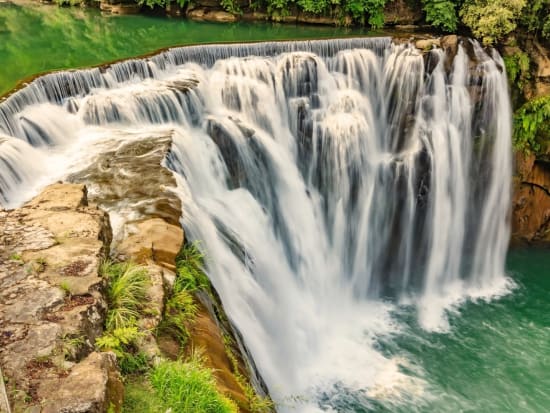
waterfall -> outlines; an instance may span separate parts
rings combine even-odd
[[[466,298],[490,297],[507,287],[504,264],[509,235],[508,216],[511,180],[511,111],[503,62],[495,51],[485,51],[474,41],[462,40],[455,54],[438,49],[423,53],[409,44],[395,44],[388,37],[338,40],[202,46],[172,49],[145,60],[130,60],[99,69],[56,73],[41,77],[0,104],[0,203],[13,207],[45,181],[82,165],[82,154],[95,150],[91,143],[136,131],[173,130],[173,147],[166,164],[174,171],[183,203],[182,222],[189,237],[200,241],[208,256],[207,270],[231,321],[241,334],[280,411],[355,411],[351,404],[341,404],[342,393],[366,409],[374,403],[401,403],[429,392],[405,360],[387,358],[377,347],[377,337],[398,332],[400,327],[392,312],[401,305],[417,308],[418,322],[424,329],[446,331],[446,312]]]

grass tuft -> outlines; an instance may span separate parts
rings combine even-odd
[[[110,308],[107,318],[106,325],[107,330],[114,330],[128,327],[134,325],[139,318],[141,309],[146,301],[147,293],[147,288],[150,281],[148,272],[146,268],[132,263],[113,263],[107,262],[101,265],[100,270],[100,274],[108,280],[108,290],[107,294]]]
[[[188,362],[172,361],[163,361],[154,368],[150,375],[150,381],[158,396],[171,408],[173,413],[185,413],[189,412],[200,413],[238,413],[238,408],[233,401],[218,392],[212,370],[204,367],[202,357],[195,353]]]

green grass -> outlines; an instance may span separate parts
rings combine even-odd
[[[137,323],[139,319],[146,310],[147,287],[150,283],[150,277],[147,268],[131,263],[114,263],[107,261],[100,266],[100,274],[108,280],[107,294],[109,309],[107,314],[104,334],[96,339],[95,346],[102,351],[111,351],[116,354],[121,372],[125,374],[144,372],[148,370],[148,360],[145,354],[138,352],[138,340],[145,335],[138,327]]]
[[[218,392],[212,371],[204,366],[200,356],[194,355],[190,360],[184,363],[179,361],[164,361],[157,365],[150,374],[151,383],[158,397],[162,400],[171,408],[173,413],[238,413],[237,405],[231,400]]]
[[[204,260],[204,255],[200,252],[198,243],[194,243],[184,245],[176,257],[176,278],[173,286],[172,293],[168,298],[166,302],[163,318],[158,329],[158,333],[163,334],[167,334],[177,340],[182,348],[186,345],[189,337],[188,327],[196,318],[198,311],[198,307],[193,296],[194,293],[200,290],[210,292],[210,284],[208,279],[203,270]]]
[[[128,327],[134,325],[140,316],[140,311],[146,301],[147,293],[147,288],[150,282],[149,274],[146,268],[132,263],[115,263],[107,262],[101,265],[100,274],[108,280],[108,289],[107,294],[109,305],[109,310],[106,323],[107,330],[113,330]]]
[[[72,295],[72,290],[70,284],[66,281],[62,281],[59,285],[60,288],[67,297],[71,297]]]
[[[123,413],[155,413],[164,412],[169,409],[158,396],[145,376],[134,376],[128,378],[125,384],[125,391],[124,400],[122,408]]]
[[[178,341],[181,347],[185,346],[189,337],[189,332],[187,326],[195,320],[198,310],[198,308],[194,301],[192,294],[185,290],[176,292],[167,300],[163,319],[159,325],[159,333],[170,335]]]
[[[125,395],[123,407],[123,413],[153,413],[164,412],[171,408],[171,413],[238,413],[238,408],[234,402],[220,393],[217,389],[212,370],[204,366],[204,362],[200,354],[195,353],[188,362],[176,361],[163,361],[151,370],[148,376],[128,376],[125,386]]]
[[[14,252],[9,256],[9,260],[23,262],[22,257],[20,253]]]
[[[176,257],[177,276],[174,287],[175,292],[186,290],[192,292],[199,290],[209,290],[210,286],[210,283],[203,270],[205,257],[203,253],[200,250],[198,241],[193,243],[184,245]]]

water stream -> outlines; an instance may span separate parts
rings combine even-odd
[[[169,130],[173,137],[173,149],[165,164],[175,172],[184,208],[182,219],[188,237],[199,240],[208,255],[207,271],[233,324],[240,331],[280,412],[445,411],[521,411],[512,403],[486,403],[484,398],[464,389],[449,392],[432,369],[436,353],[440,364],[448,357],[459,370],[460,358],[482,333],[481,313],[497,316],[490,309],[518,285],[505,272],[509,232],[507,217],[510,200],[511,172],[511,110],[501,56],[465,39],[454,56],[437,49],[425,54],[407,44],[395,44],[388,38],[353,39],[175,48],[146,60],[130,60],[102,69],[56,73],[38,79],[0,104],[0,202],[6,206],[18,205],[46,183],[79,169],[94,156],[98,142]],[[537,394],[525,404],[534,412],[549,396]],[[473,320],[475,333],[454,340],[467,326],[463,320]],[[472,371],[461,371],[467,386]]]

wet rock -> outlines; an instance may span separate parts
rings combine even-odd
[[[138,14],[141,10],[142,7],[141,4],[111,4],[108,2],[100,2],[100,10],[108,13],[122,15],[127,15]]]
[[[170,151],[172,141],[171,132],[167,131],[165,135],[159,136],[150,136],[138,134],[118,137],[112,142],[110,147],[93,158],[88,166],[82,170],[69,176],[68,180],[72,182],[86,183],[90,190],[90,200],[97,203],[108,212],[115,211],[123,222],[129,221],[128,215],[132,213],[132,220],[140,220],[146,217],[159,217],[174,225],[179,225],[179,218],[181,214],[181,201],[171,188],[176,188],[176,182],[172,173],[167,169],[160,166]],[[122,229],[113,224],[116,234],[123,235]],[[111,213],[111,221],[115,217]],[[140,162],[135,162],[138,157]]]
[[[317,15],[306,13],[299,13],[296,18],[297,22],[300,23],[312,24],[321,25],[336,25],[340,23],[339,19],[334,18],[330,16]]]

